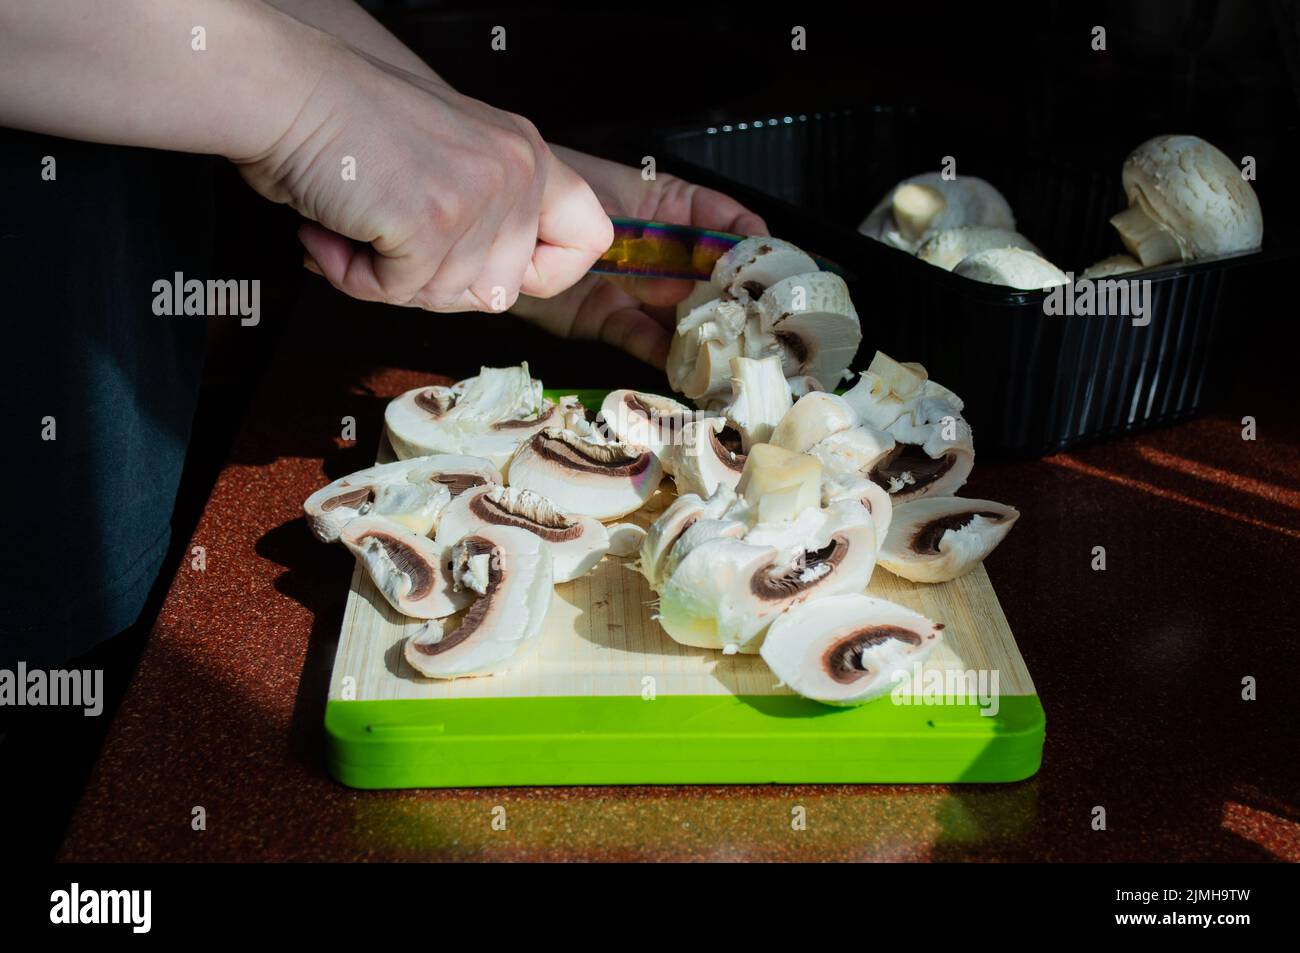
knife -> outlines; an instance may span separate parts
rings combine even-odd
[[[706,281],[710,279],[715,262],[730,249],[743,240],[745,236],[675,224],[654,222],[631,218],[611,216],[615,235],[612,245],[590,269],[592,273],[630,277],[651,277]],[[843,269],[827,259],[811,255],[821,268],[847,278]]]

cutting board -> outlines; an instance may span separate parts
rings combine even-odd
[[[393,611],[358,564],[352,576],[326,707],[329,769],[338,781],[361,788],[584,784],[827,782],[991,782],[1019,780],[1037,772],[1046,720],[1033,684],[983,566],[949,584],[914,584],[878,568],[867,591],[915,610],[944,625],[944,642],[908,682],[866,705],[837,709],[801,698],[779,684],[758,655],[732,655],[679,645],[653,619],[655,595],[626,559],[607,556],[587,576],[557,586],[538,646],[512,670],[492,676],[448,681],[423,678],[404,661],[403,644],[423,624]],[[666,480],[646,508],[626,520],[648,525],[672,499],[672,481]],[[598,406],[603,392],[577,391],[588,406]],[[393,458],[385,442],[379,462]]]

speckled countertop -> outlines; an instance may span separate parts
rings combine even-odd
[[[1300,644],[1291,630],[1300,553],[1300,427],[1295,419],[1262,419],[1260,440],[1242,441],[1240,416],[1266,410],[1231,406],[1219,416],[1030,463],[982,462],[964,493],[1015,503],[1024,516],[987,567],[1048,713],[1043,769],[1029,781],[1007,785],[647,787],[358,792],[333,783],[324,770],[322,722],[327,685],[352,566],[346,550],[315,543],[301,518],[300,503],[317,485],[371,462],[386,397],[431,379],[428,373],[380,368],[346,355],[326,367],[287,347],[261,389],[190,544],[206,549],[206,570],[181,567],[59,854],[65,860],[697,859],[958,860],[1300,860],[1300,767],[1294,694]],[[356,444],[336,438],[346,413],[358,419]],[[1241,700],[1243,677],[1257,678],[1259,701]],[[807,830],[791,830],[791,807],[807,808]],[[1096,545],[1107,548],[1107,571],[1089,567]],[[1106,807],[1107,831],[1092,830],[1093,807]],[[191,829],[196,806],[206,812],[206,830]],[[506,829],[492,827],[497,806],[506,808]]]

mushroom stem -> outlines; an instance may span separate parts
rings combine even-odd
[[[1116,228],[1123,243],[1130,253],[1140,261],[1144,268],[1182,259],[1181,251],[1176,241],[1161,224],[1154,219],[1139,205],[1136,204],[1112,217],[1109,222]]]
[[[918,241],[932,222],[946,209],[947,203],[942,193],[933,187],[916,184],[907,184],[896,189],[893,198],[893,214],[900,233],[910,241]]]

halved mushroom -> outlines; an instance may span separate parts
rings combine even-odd
[[[672,474],[672,448],[681,442],[684,429],[696,413],[682,403],[667,397],[625,389],[610,391],[602,403],[599,415],[615,441],[647,447],[658,457],[665,472]]]
[[[953,269],[953,273],[976,281],[1023,290],[1038,290],[1070,283],[1070,278],[1058,268],[1036,253],[1020,248],[994,248],[976,252],[965,258]]]
[[[453,496],[471,486],[502,481],[500,472],[488,461],[481,458],[447,454],[437,454],[373,466],[345,476],[314,492],[303,504],[309,526],[315,535],[324,542],[336,542],[344,526],[352,519],[369,514],[385,517],[423,535],[429,534],[442,510]]]
[[[757,305],[764,331],[774,337],[783,350],[783,369],[787,377],[809,375],[832,389],[846,377],[847,368],[855,355],[862,336],[859,319],[843,279],[831,272],[813,272],[783,279],[766,290]]]
[[[841,397],[829,392],[815,391],[800,398],[779,421],[768,442],[796,453],[806,452],[830,436],[852,429],[859,423],[858,418],[854,408]]]
[[[639,445],[616,443],[596,443],[561,429],[551,428],[540,432],[520,447],[509,464],[509,485],[535,491],[568,513],[591,516],[602,521],[616,519],[639,508],[658,486],[663,474],[661,464],[653,452]]]
[[[745,239],[728,250],[715,264],[711,283],[737,299],[758,301],[770,286],[791,276],[819,272],[819,267],[812,258],[792,244],[783,240],[760,236]]]
[[[609,548],[609,533],[599,521],[589,516],[574,516],[561,511],[543,496],[517,486],[505,487],[494,486],[471,489],[447,505],[439,521],[437,542],[447,547],[489,526],[510,526],[531,532],[545,542],[552,558],[555,583],[566,582],[584,575],[596,565]]]
[[[964,226],[985,226],[1014,230],[1015,222],[1010,206],[998,190],[983,179],[971,176],[947,178],[940,172],[929,172],[907,178],[884,196],[859,227],[859,233],[913,253],[921,242],[937,231]]]
[[[1130,208],[1110,219],[1128,250],[1146,267],[1180,260],[1185,261],[1254,250],[1262,245],[1262,214],[1257,196],[1240,169],[1228,156],[1201,138],[1188,135],[1160,135],[1142,144],[1125,161],[1121,177]]]
[[[671,474],[678,494],[696,494],[703,498],[709,498],[720,485],[735,487],[739,481],[746,459],[741,436],[724,417],[709,417],[691,421],[685,425],[681,441],[672,448],[665,461],[665,469]]]
[[[976,252],[997,248],[1018,248],[1039,254],[1039,249],[1023,235],[1008,228],[969,225],[934,232],[917,250],[917,258],[951,272],[965,258]]]
[[[395,453],[400,459],[437,453],[467,454],[486,458],[501,470],[521,443],[545,427],[562,426],[566,407],[543,398],[541,382],[530,378],[526,362],[515,368],[481,368],[480,373],[449,388],[436,386],[411,389],[390,402],[385,411],[386,428]]]
[[[873,481],[854,473],[838,473],[825,469],[822,486],[822,505],[828,507],[843,501],[855,501],[869,513],[873,523],[878,544],[886,538],[892,520],[893,502],[887,491]]]
[[[364,567],[375,586],[398,613],[415,618],[430,619],[451,615],[469,603],[469,594],[457,591],[451,569],[448,549],[420,534],[380,517],[363,516],[351,520],[343,529],[340,539]]]
[[[888,693],[899,683],[899,671],[911,676],[914,665],[922,664],[941,641],[942,626],[909,609],[883,599],[854,593],[833,596],[795,606],[772,623],[759,652],[780,681],[802,696],[825,704],[841,706],[860,704]]]
[[[782,546],[750,543],[746,538],[713,537],[683,554],[661,588],[659,621],[669,635],[684,645],[754,653],[768,624],[783,611],[799,602],[840,592],[862,590],[869,582],[875,563],[875,536],[871,519],[855,502],[826,510],[812,509],[806,523],[821,521],[816,529],[806,525],[800,529],[802,543],[791,557],[783,555]]]
[[[872,467],[868,476],[889,492],[895,504],[924,497],[952,494],[966,482],[974,463],[973,437],[969,426],[951,405],[942,399],[926,398],[917,403],[911,413],[899,418],[888,430],[896,441],[895,447]]]
[[[452,572],[461,591],[477,597],[452,628],[435,621],[407,640],[404,655],[409,664],[423,675],[436,678],[453,678],[492,674],[511,666],[537,640],[554,592],[551,556],[541,538],[524,529],[491,525],[459,541],[452,550]]]
[[[895,505],[892,526],[880,549],[879,563],[892,573],[915,582],[944,582],[961,576],[979,564],[1005,537],[1018,518],[1019,512],[1014,508],[993,501],[952,497],[930,497]]]

